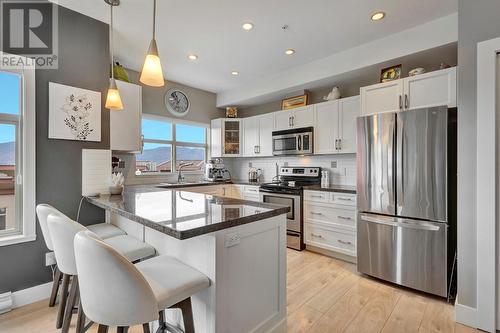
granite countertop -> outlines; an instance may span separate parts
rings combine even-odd
[[[160,183],[154,186],[166,189],[173,189],[191,187],[205,186],[220,185],[229,184],[242,185],[246,185],[259,186],[266,182],[253,182],[246,180],[232,180],[216,182],[206,181],[202,180],[196,182],[174,183]]]
[[[304,187],[304,190],[317,191],[336,192],[343,193],[356,194],[356,188],[355,186],[337,185],[331,185],[327,188],[323,188],[319,185],[310,185]]]
[[[99,197],[86,197],[87,201],[99,207],[181,240],[253,222],[288,213],[289,207],[271,204],[219,197],[204,194],[172,189],[167,189],[144,185],[142,186],[126,186],[122,195],[103,195]]]

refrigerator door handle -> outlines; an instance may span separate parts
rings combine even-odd
[[[404,122],[400,120],[398,116],[397,128],[396,143],[396,170],[396,177],[397,201],[396,205],[397,209],[397,213],[400,214],[405,202],[404,191],[405,187],[404,180],[404,151],[405,153],[404,146],[405,141],[404,139],[405,133]]]
[[[361,219],[365,221],[385,225],[395,227],[407,228],[420,230],[435,231],[439,231],[440,227],[434,224],[423,221],[411,221],[403,219],[395,219],[387,217],[377,217],[365,214],[360,214]]]

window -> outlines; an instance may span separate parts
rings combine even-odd
[[[35,240],[35,113],[34,108],[35,96],[34,92],[35,82],[35,71],[31,66],[16,70],[0,69],[0,201],[0,246]],[[28,61],[19,59],[26,63]]]
[[[199,172],[203,171],[206,159],[207,147],[207,129],[208,125],[201,125],[175,121],[165,118],[144,115],[142,121],[143,145],[143,151],[136,155],[136,173],[140,174],[165,173],[177,171],[181,166],[183,171]]]

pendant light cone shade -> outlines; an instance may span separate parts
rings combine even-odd
[[[118,88],[117,87],[116,82],[114,78],[110,78],[110,84],[108,89],[105,107],[111,110],[122,110],[123,106]]]
[[[156,40],[152,38],[149,48],[148,52],[145,59],[140,78],[140,82],[147,85],[151,86],[158,87],[164,86],[164,79],[160,59],[158,54],[158,50]]]

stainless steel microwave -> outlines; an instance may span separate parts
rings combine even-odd
[[[272,134],[272,139],[273,155],[308,155],[313,154],[313,127],[308,127],[304,128],[293,129],[289,130],[275,131]]]

